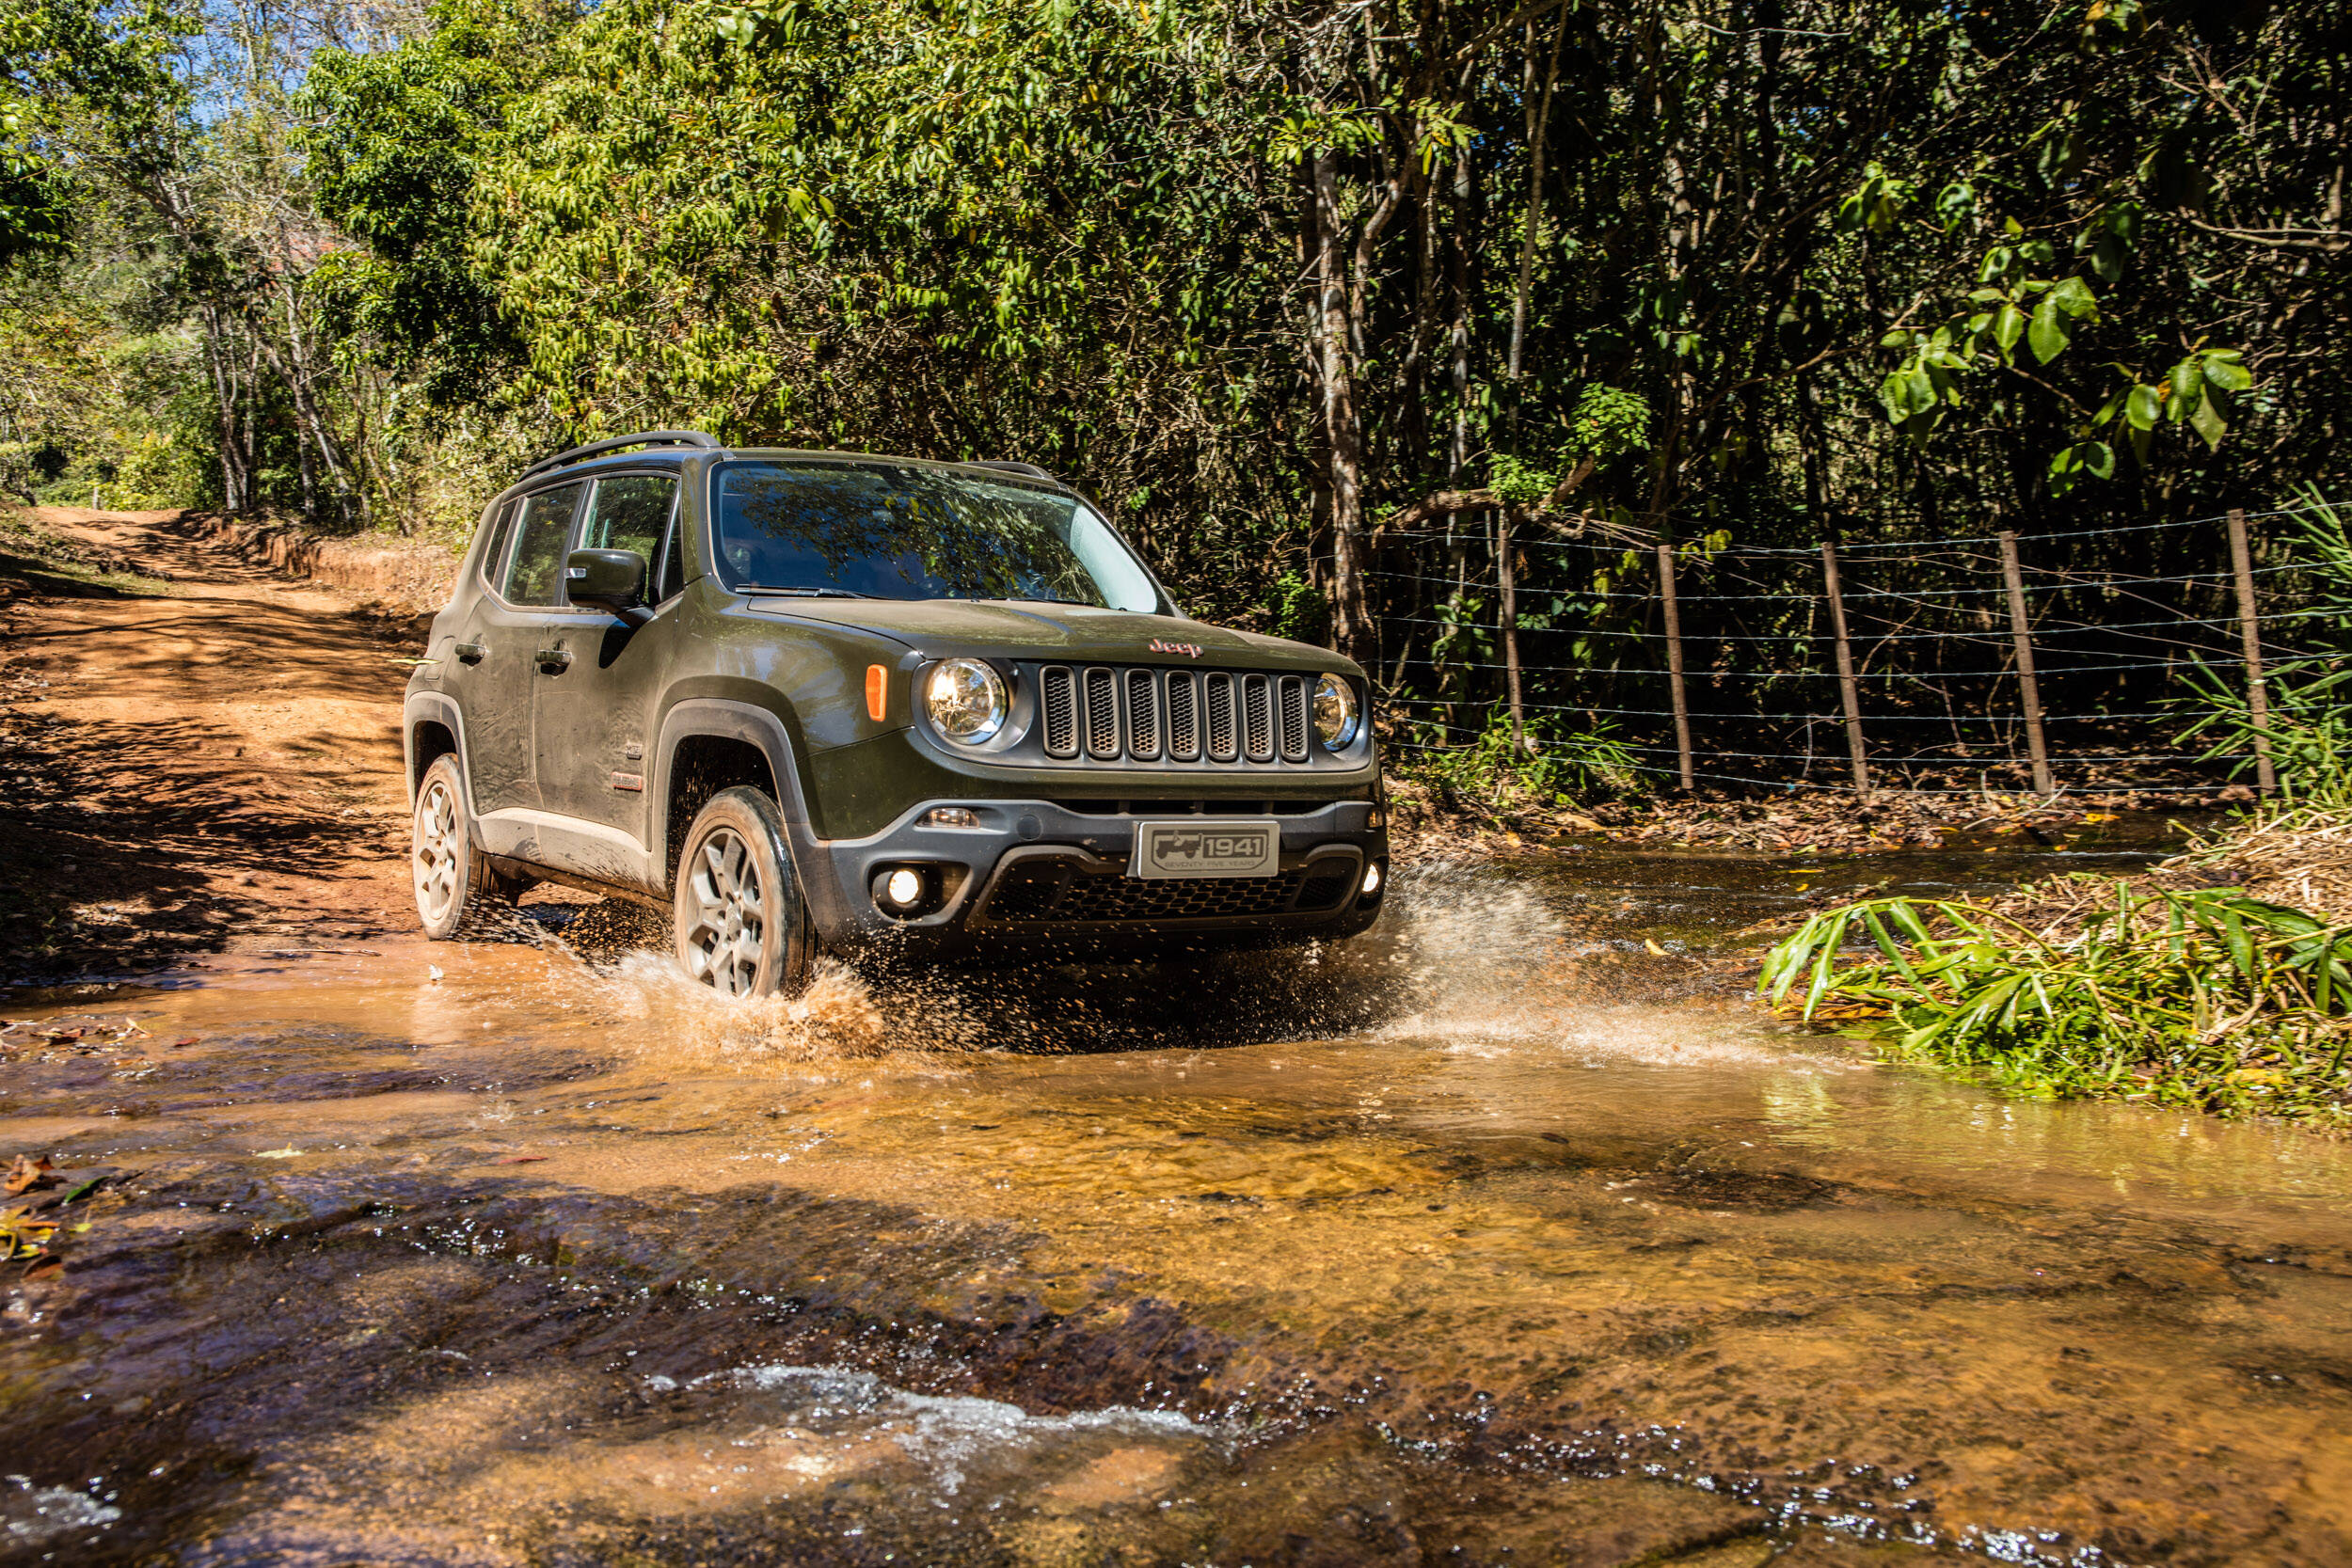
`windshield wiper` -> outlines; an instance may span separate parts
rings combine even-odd
[[[877,595],[837,587],[783,587],[762,584],[743,584],[737,591],[747,594],[768,594],[790,596],[834,597],[860,599],[872,599]]]

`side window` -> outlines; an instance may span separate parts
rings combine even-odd
[[[501,594],[511,604],[530,606],[553,606],[562,603],[562,571],[567,549],[572,518],[584,485],[574,483],[536,493],[523,500],[516,545]]]
[[[686,524],[683,507],[674,513],[673,524],[665,539],[662,554],[651,580],[650,595],[656,603],[665,602],[682,591],[684,585],[683,571],[683,535]]]
[[[485,584],[495,588],[500,584],[506,550],[520,504],[510,500],[495,514],[486,530],[487,537],[480,559],[478,570]]]
[[[623,549],[636,553],[647,561],[650,584],[656,557],[664,536],[677,488],[675,480],[666,475],[619,475],[597,482],[580,547]]]

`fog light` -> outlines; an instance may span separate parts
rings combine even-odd
[[[921,825],[935,828],[971,829],[980,825],[977,813],[967,808],[956,807],[938,807],[926,812]]]
[[[900,868],[890,873],[884,883],[884,897],[886,901],[902,909],[910,908],[920,902],[924,895],[924,879],[918,872],[908,868]]]
[[[1371,863],[1366,867],[1361,887],[1361,895],[1367,897],[1376,895],[1382,886],[1383,879],[1382,868],[1378,863]]]

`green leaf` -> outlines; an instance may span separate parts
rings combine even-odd
[[[2189,417],[2190,424],[2207,443],[2209,450],[2217,448],[2228,428],[2215,399],[2207,395],[2199,399]]]
[[[2070,332],[2060,321],[2055,294],[2045,294],[2033,312],[2027,334],[2029,345],[2041,362],[2047,364],[2068,346]]]
[[[2249,389],[2252,385],[2251,374],[2242,364],[2223,359],[2219,354],[2209,354],[2205,357],[2202,369],[2203,379],[2215,388],[2230,392],[2240,392]]]
[[[2013,304],[2005,304],[1995,315],[1992,332],[2004,356],[2011,355],[2018,341],[2026,329],[2027,319],[2025,312]]]
[[[2129,390],[2124,408],[2125,419],[2134,430],[2144,432],[2153,429],[2161,413],[2161,400],[2157,388],[2144,385],[2135,385]]]
[[[2047,297],[2058,309],[2074,317],[2096,321],[2098,313],[2096,299],[2080,276],[2075,275],[2058,281]]]
[[[2014,254],[2010,247],[2005,245],[1994,247],[1988,252],[1981,264],[1979,274],[1979,283],[1992,284],[2009,270]]]
[[[1883,349],[1906,349],[1911,346],[1915,336],[1908,328],[1899,328],[1888,332],[1882,339],[1879,346]]]
[[[2093,273],[2104,282],[2112,284],[2120,280],[2123,271],[2126,252],[2122,243],[2110,233],[2099,237],[2090,248],[2090,262]]]

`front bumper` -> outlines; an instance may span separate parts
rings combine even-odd
[[[800,866],[823,945],[945,958],[1006,949],[1048,949],[1074,954],[1139,954],[1338,939],[1363,930],[1376,917],[1386,888],[1388,844],[1372,800],[1337,800],[1302,810],[1287,801],[1273,818],[1280,832],[1279,875],[1272,877],[1145,881],[1126,875],[1139,822],[1178,819],[1177,814],[1141,816],[1081,813],[1050,800],[980,799],[923,800],[882,832],[858,840],[820,840],[798,847],[811,863]],[[928,895],[915,913],[887,913],[877,896],[877,885],[899,867],[918,870]],[[971,812],[977,827],[930,827],[925,818],[940,806]],[[1380,866],[1381,887],[1364,894],[1365,868]],[[1263,816],[1246,809],[1200,817]]]

